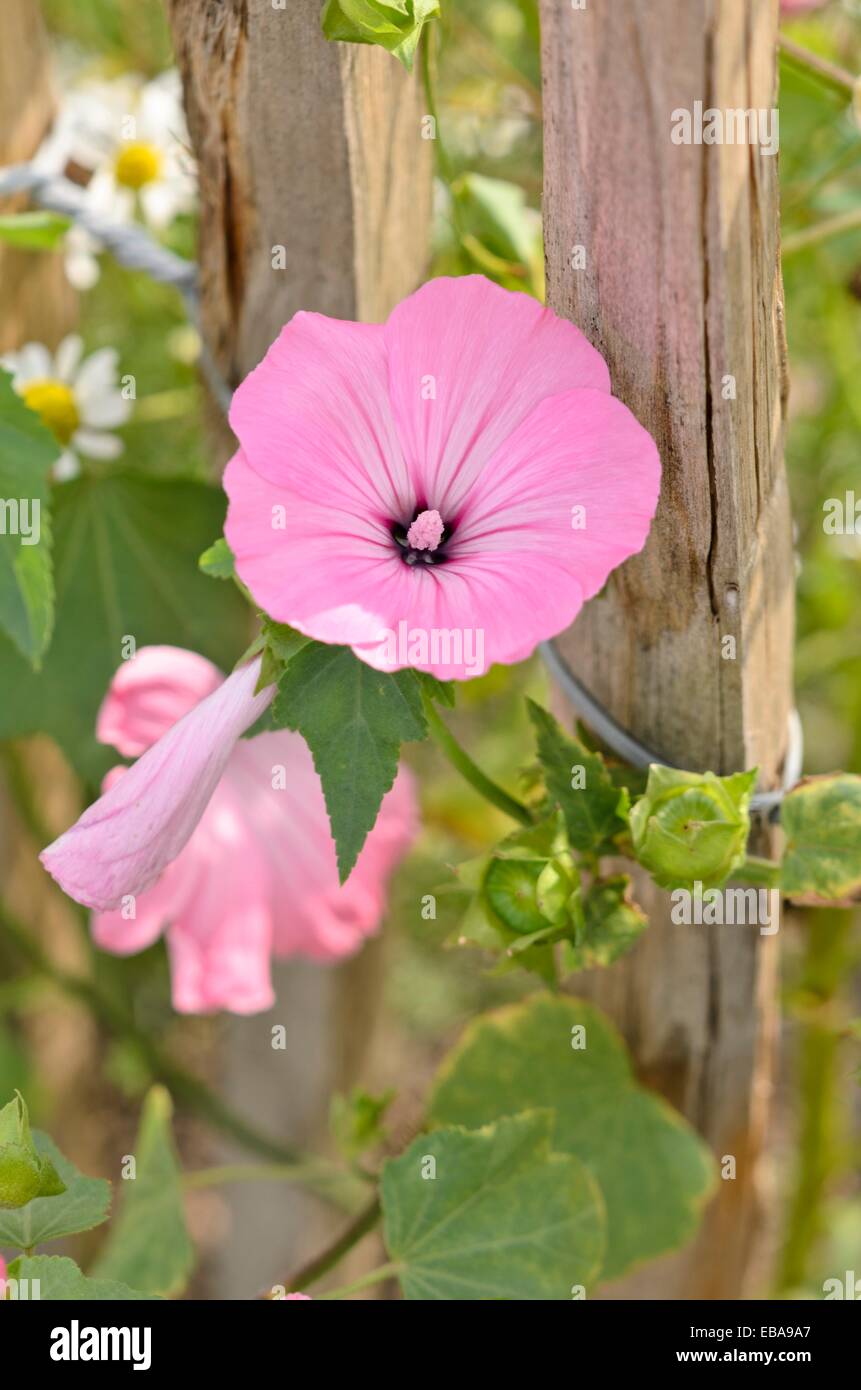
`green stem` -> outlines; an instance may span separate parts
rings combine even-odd
[[[806,248],[848,231],[861,228],[861,209],[855,208],[822,221],[789,236],[782,242],[782,257],[791,256]]]
[[[348,1285],[316,1296],[320,1300],[341,1300],[365,1288],[392,1278],[400,1272],[401,1266],[395,1263],[388,1263],[371,1271]]]
[[[219,1166],[183,1173],[182,1184],[188,1191],[233,1184],[253,1182],[285,1182],[297,1184],[314,1193],[351,1215],[363,1207],[368,1191],[373,1179],[345,1169],[337,1164],[324,1159],[313,1159],[299,1164],[236,1164]]]
[[[427,721],[436,740],[451,763],[482,797],[525,827],[534,823],[530,810],[485,775],[473,761],[453,736],[439,714],[430,696],[425,693],[424,704]]]
[[[778,887],[780,879],[780,865],[776,862],[769,859],[756,856],[749,856],[736,872],[732,873],[733,878],[768,887]]]
[[[332,1268],[377,1225],[382,1213],[379,1197],[374,1198],[339,1236],[317,1256],[296,1271],[284,1285],[290,1291],[302,1291],[318,1280]]]
[[[785,35],[781,35],[779,43],[781,53],[794,65],[843,95],[854,96],[859,79],[853,74],[799,44]]]
[[[454,177],[454,171],[442,138],[435,93],[434,54],[432,53],[433,35],[437,32],[434,26],[429,24],[425,28],[421,41],[421,56],[422,78],[428,111],[434,122],[434,140],[439,170],[446,183],[451,184]]]
[[[124,1010],[90,980],[56,967],[29,932],[0,905],[0,928],[37,973],[71,997],[79,1000],[108,1031],[132,1045],[143,1058],[152,1074],[166,1085],[176,1100],[248,1149],[281,1164],[296,1166],[302,1164],[301,1156],[279,1141],[258,1130],[229,1107],[199,1079],[178,1065],[142,1032],[137,1029]]]

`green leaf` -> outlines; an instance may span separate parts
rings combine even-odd
[[[431,700],[451,708],[455,707],[456,699],[456,687],[454,681],[443,681],[429,673],[421,671],[414,671],[414,675],[425,693]]]
[[[30,250],[55,250],[71,226],[71,220],[59,214],[47,211],[29,211],[17,214],[0,216],[0,241],[21,249]]]
[[[198,564],[201,571],[209,577],[223,579],[231,579],[235,577],[235,558],[229,545],[225,539],[221,536],[199,556]]]
[[[15,1098],[0,1111],[0,1209],[22,1209],[37,1198],[57,1197],[66,1190],[50,1158],[39,1154],[30,1129],[28,1111],[22,1096],[17,1091]]]
[[[212,584],[198,569],[196,560],[207,541],[223,524],[225,501],[219,490],[193,482],[144,479],[136,475],[112,474],[99,478],[83,478],[56,487],[54,520],[57,599],[56,632],[41,673],[37,676],[6,642],[0,637],[0,739],[43,731],[56,738],[83,776],[96,782],[118,759],[95,741],[96,712],[123,657],[123,637],[132,636],[138,646],[169,643],[198,651],[229,671],[247,642],[247,608],[236,587]]]
[[[572,1285],[589,1286],[599,1274],[604,1245],[605,1223],[600,1193],[584,1165],[572,1156],[552,1152],[553,1119],[549,1113],[536,1111],[497,1121],[475,1132],[449,1127],[418,1137],[402,1156],[384,1165],[381,1190],[386,1245],[407,1300],[570,1300]]]
[[[541,249],[541,218],[537,210],[528,207],[524,191],[518,184],[467,171],[451,183],[451,193],[458,207],[460,225],[469,227],[472,236],[495,257],[511,266],[532,267]]]
[[[194,1262],[194,1249],[186,1229],[180,1168],[174,1148],[171,1126],[172,1104],[169,1094],[161,1086],[151,1088],[144,1102],[135,1151],[136,1175],[123,1183],[124,1199],[105,1246],[96,1264],[95,1272],[100,1278],[120,1280],[146,1292],[166,1295],[177,1294],[185,1287]]]
[[[580,851],[598,853],[616,848],[609,842],[626,827],[625,813],[627,808],[626,792],[613,784],[603,758],[563,731],[552,715],[533,701],[527,700],[528,708],[537,736],[539,758],[549,795],[563,812],[571,845]]]
[[[439,16],[439,0],[327,0],[322,15],[322,26],[325,37],[330,40],[380,45],[400,59],[408,70],[412,69],[415,54],[424,24],[430,19]]]
[[[861,778],[847,773],[805,779],[783,799],[780,819],[787,840],[780,875],[781,888],[790,897],[809,901],[853,903],[861,892]]]
[[[443,1064],[435,1083],[428,1114],[434,1124],[481,1125],[531,1106],[549,1108],[556,1116],[554,1149],[577,1156],[589,1168],[602,1190],[607,1209],[608,1241],[603,1277],[614,1280],[635,1264],[681,1246],[694,1234],[702,1205],[711,1192],[715,1166],[707,1148],[687,1123],[659,1097],[637,1085],[626,1049],[607,1019],[592,1006],[576,999],[541,995],[476,1020]]]
[[[36,1130],[34,1137],[36,1147],[43,1159],[51,1164],[65,1186],[62,1195],[38,1197],[19,1210],[12,1212],[0,1212],[0,1244],[25,1250],[42,1243],[91,1229],[106,1220],[110,1209],[111,1193],[110,1183],[105,1180],[85,1176],[59,1151],[49,1136]]]
[[[122,1283],[88,1278],[70,1258],[56,1256],[22,1256],[9,1266],[9,1277],[21,1281],[26,1280],[31,1287],[34,1281],[39,1281],[39,1301],[155,1301],[157,1296],[131,1289]]]
[[[321,781],[335,843],[341,883],[347,878],[375,821],[383,798],[395,780],[401,742],[424,739],[427,731],[419,685],[410,669],[390,674],[380,673],[355,657],[349,648],[309,643],[290,661],[273,704],[273,725],[299,731],[309,745]]]
[[[51,511],[49,481],[50,470],[61,451],[53,436],[12,388],[10,375],[0,370],[0,630],[11,638],[21,655],[37,670],[50,641],[54,618],[54,591],[51,553]]]
[[[583,924],[574,941],[567,941],[563,949],[565,965],[568,972],[607,966],[631,949],[648,924],[648,918],[630,898],[631,880],[627,875],[619,875],[596,881],[583,898]]]

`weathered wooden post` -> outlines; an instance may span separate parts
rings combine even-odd
[[[554,308],[577,323],[608,359],[614,389],[658,440],[664,470],[660,509],[646,550],[617,572],[558,645],[570,666],[624,725],[660,754],[684,767],[725,772],[758,764],[765,788],[778,782],[791,704],[793,573],[788,496],[782,460],[784,334],[779,252],[777,159],[758,143],[673,143],[673,112],[702,108],[772,110],[776,99],[777,0],[585,0],[541,0],[545,137],[544,203],[548,298]],[[737,1177],[723,1181],[695,1245],[618,1287],[620,1297],[742,1297],[756,1225],[757,1173],[767,1115],[775,996],[776,937],[760,936],[754,927],[673,927],[665,894],[652,893],[650,929],[631,958],[585,985],[624,1030],[643,1078],[669,1097],[705,1135],[718,1157],[734,1155]]]
[[[227,382],[235,385],[260,359],[285,322],[300,308],[348,319],[379,320],[420,282],[426,267],[431,207],[431,144],[421,138],[422,96],[416,73],[411,77],[382,49],[330,43],[321,34],[319,0],[294,0],[278,9],[268,0],[227,0],[217,7],[203,0],[168,0],[200,179],[201,199],[200,264],[204,337]],[[370,1028],[379,969],[378,944],[372,942],[353,963],[337,971],[298,966],[282,968],[277,978],[278,1004],[271,1018],[232,1022],[225,1057],[224,1089],[239,1106],[296,1143],[306,1143],[320,1124],[330,1092],[353,1074]],[[278,1222],[253,1190],[234,1193],[234,1212],[246,1231],[242,1256],[232,1261],[219,1290],[221,1296],[241,1296],[307,1253],[298,1240],[311,1238],[308,1203],[278,1191]],[[289,1049],[272,1052],[270,1025],[285,1023]],[[232,445],[226,428],[223,432],[225,458]]]

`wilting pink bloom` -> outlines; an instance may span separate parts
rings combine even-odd
[[[241,446],[224,475],[230,503],[226,531],[241,577],[263,610],[320,641],[351,646],[358,657],[383,670],[413,665],[444,678],[479,674],[493,662],[514,663],[570,624],[585,600],[599,591],[612,569],[643,546],[657,502],[661,466],[654,441],[611,391],[606,363],[576,327],[524,294],[508,292],[479,276],[433,279],[395,309],[384,326],[342,322],[311,313],[297,313],[235,395],[230,419]]]
[[[194,653],[171,647],[143,648],[117,671],[98,716],[97,737],[137,761],[130,769],[116,768],[106,777],[104,794],[74,826],[41,854],[43,864],[71,897],[97,910],[92,927],[97,944],[119,954],[135,953],[152,944],[166,927],[175,1007],[182,1012],[200,1012],[225,1007],[242,1014],[271,1007],[270,956],[300,955],[324,961],[352,953],[381,920],[388,876],[416,832],[415,798],[408,772],[402,771],[382,804],[379,817],[346,884],[339,887],[335,854],[320,783],[306,744],[298,734],[281,731],[238,741],[273,699],[273,686],[255,695],[260,658],[224,679],[213,665]]]

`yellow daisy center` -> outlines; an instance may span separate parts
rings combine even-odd
[[[115,176],[119,184],[136,191],[157,179],[162,172],[163,162],[163,155],[154,145],[144,142],[128,142],[122,147],[117,156],[115,164]]]
[[[76,400],[72,389],[65,383],[54,380],[37,380],[25,384],[22,394],[26,406],[36,413],[64,447],[69,443],[80,423],[80,417]]]

